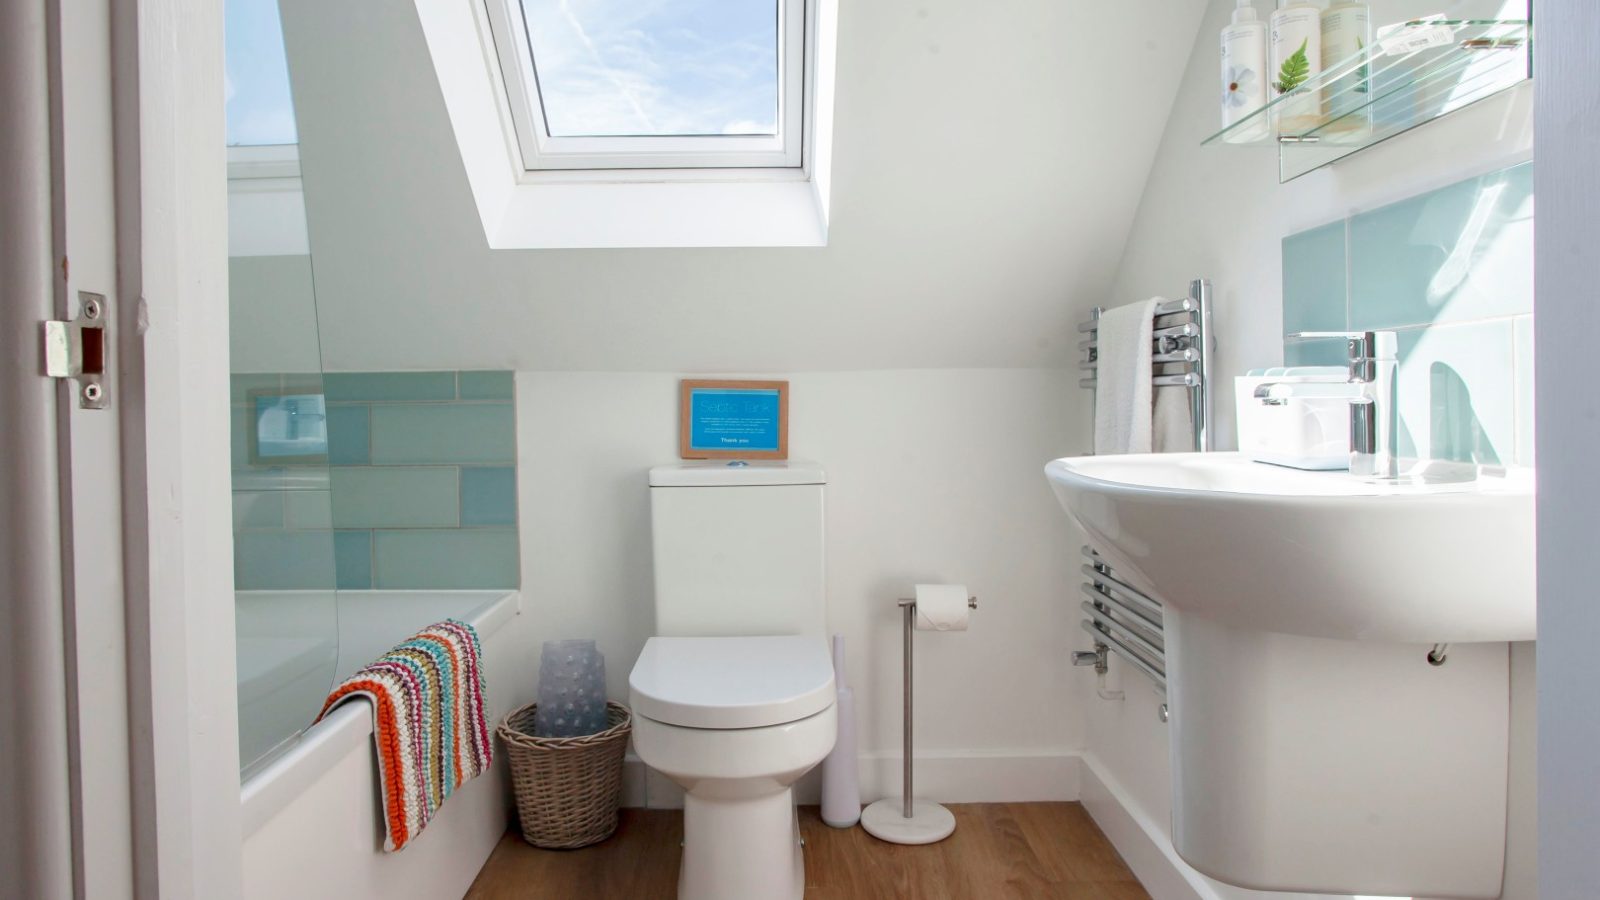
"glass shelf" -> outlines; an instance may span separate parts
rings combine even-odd
[[[1349,58],[1327,65],[1324,71],[1205,139],[1202,144],[1278,144],[1281,183],[1508,88],[1531,77],[1531,26],[1527,19],[1435,19],[1413,23]],[[1418,49],[1387,52],[1383,47],[1399,35],[1418,36],[1432,28],[1442,42]]]

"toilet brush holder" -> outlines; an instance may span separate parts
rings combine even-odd
[[[899,844],[924,844],[937,842],[949,836],[955,829],[955,817],[947,808],[935,802],[914,800],[913,785],[913,635],[917,611],[915,599],[899,600],[903,618],[903,678],[904,696],[903,719],[903,792],[900,798],[885,798],[872,803],[861,812],[861,824],[868,833],[881,840]],[[968,609],[977,609],[977,598],[968,597]]]

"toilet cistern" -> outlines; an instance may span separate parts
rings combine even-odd
[[[1347,340],[1348,382],[1357,389],[1350,401],[1350,473],[1356,476],[1393,479],[1399,477],[1398,451],[1397,338],[1394,331],[1360,331],[1356,332],[1301,332],[1288,335],[1293,339],[1343,338]],[[1261,385],[1256,394],[1266,403],[1275,402],[1270,385]]]

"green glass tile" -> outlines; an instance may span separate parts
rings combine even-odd
[[[1531,163],[1458,183],[1350,218],[1350,321],[1352,328],[1369,329],[1466,321],[1533,312],[1533,204]]]
[[[324,394],[324,377],[320,371],[311,372],[291,372],[283,374],[283,382],[282,391],[287,394]]]
[[[456,374],[452,372],[395,372],[391,373],[328,373],[323,378],[327,396],[330,401],[434,401],[456,399]]]
[[[509,371],[463,371],[458,373],[460,398],[464,400],[499,399],[509,400],[513,398],[514,382],[513,373]]]
[[[513,463],[515,459],[514,414],[510,403],[475,403],[471,404],[386,405],[373,406],[371,425],[372,463],[382,465],[434,463]]]
[[[1286,341],[1284,351],[1284,366],[1346,366],[1348,361],[1347,341],[1338,338],[1328,339],[1319,338],[1307,340]]]
[[[328,462],[332,465],[362,465],[370,462],[370,407],[363,404],[329,406],[326,410],[329,446],[328,451]]]
[[[1515,452],[1514,386],[1512,381],[1513,325],[1511,319],[1404,331],[1398,335],[1400,360],[1397,388],[1400,419],[1419,457],[1494,465],[1512,462]]]
[[[230,404],[235,405],[248,405],[248,399],[251,391],[281,390],[282,378],[278,373],[270,374],[235,374],[230,377]]]
[[[516,588],[518,581],[518,544],[515,530],[470,529],[466,530],[374,531],[375,587],[388,589],[469,589]]]
[[[333,496],[333,526],[340,528],[454,527],[459,523],[458,471],[451,467],[343,467],[332,469],[330,473]]]
[[[234,529],[259,529],[264,528],[281,529],[284,525],[284,509],[282,491],[235,491],[232,496]]]
[[[292,490],[284,492],[285,523],[288,528],[303,530],[318,529],[325,530],[333,527],[332,510],[332,496],[328,490]]]
[[[373,586],[372,573],[372,531],[334,531],[334,546],[337,588],[344,590],[369,589]]]
[[[469,526],[516,525],[516,493],[515,470],[511,467],[465,467],[460,470],[461,486],[461,525]]]
[[[249,470],[249,411],[243,407],[230,408],[230,449],[231,467],[234,472]]]
[[[1341,221],[1292,235],[1282,240],[1282,294],[1284,333],[1289,334],[1307,331],[1345,331],[1347,307],[1346,258],[1346,223]]]
[[[282,532],[245,532],[235,535],[234,546],[235,568],[235,585],[237,590],[286,590],[331,588],[335,582],[332,532],[300,532],[286,531]]]

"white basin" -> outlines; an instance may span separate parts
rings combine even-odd
[[[1236,628],[1322,638],[1422,643],[1532,640],[1535,635],[1533,471],[1434,463],[1397,482],[1365,479],[1342,472],[1310,472],[1253,462],[1236,453],[1115,455],[1058,459],[1045,468],[1058,499],[1115,569],[1131,583],[1179,609]]]

